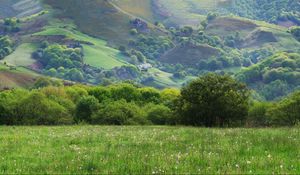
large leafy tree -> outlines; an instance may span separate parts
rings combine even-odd
[[[183,117],[181,117],[183,123],[186,124],[198,126],[206,126],[210,127],[217,126],[227,126],[240,123],[244,121],[247,115],[248,107],[249,92],[245,85],[234,80],[234,79],[227,75],[224,76],[215,74],[208,74],[195,80],[182,89],[178,107],[179,114]]]

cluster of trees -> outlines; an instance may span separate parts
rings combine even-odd
[[[84,51],[82,47],[79,43],[71,44],[69,46],[58,44],[50,44],[47,42],[43,42],[37,50],[32,55],[33,58],[39,61],[42,65],[42,73],[46,75],[72,81],[88,83],[97,84],[111,84],[112,82],[127,79],[137,79],[139,74],[139,70],[134,66],[126,65],[119,67],[117,67],[111,70],[106,70],[85,64],[83,60],[84,56]],[[141,52],[134,50],[128,53],[125,48],[119,48],[125,53],[130,55],[138,60],[135,62],[144,62],[146,58],[144,56]]]
[[[15,33],[20,31],[21,30],[20,27],[20,20],[16,18],[5,18],[4,21],[4,32],[7,33]]]
[[[242,126],[246,124],[252,126],[295,125],[299,121],[300,97],[300,93],[298,92],[277,103],[249,103],[249,91],[245,85],[236,81],[228,75],[223,76],[215,74],[208,74],[190,83],[181,90],[171,89],[159,90],[127,83],[93,87],[89,86],[77,85],[66,87],[53,80],[45,81],[45,79],[38,81],[32,90],[27,90],[17,89],[4,91],[0,93],[0,124],[9,125],[51,125],[85,123],[90,124],[113,125],[147,125],[151,124],[162,125],[170,125],[174,124],[211,127]]]
[[[248,67],[253,63],[248,55],[244,55],[241,51],[237,49],[239,44],[242,40],[239,32],[236,32],[235,34],[227,36],[223,38],[213,35],[209,34],[202,29],[196,30],[188,26],[180,28],[175,28],[171,27],[169,30],[172,35],[172,39],[176,42],[182,45],[189,45],[189,47],[196,47],[199,45],[208,45],[215,49],[219,53],[218,56],[213,56],[208,59],[203,59],[199,62],[195,62],[191,72],[195,75],[202,74],[203,71],[212,71],[221,70],[225,68],[234,67],[239,67],[243,66]],[[217,14],[213,13],[209,13],[206,20],[206,24],[217,17]],[[185,69],[191,68],[190,65],[184,68]]]
[[[173,101],[179,96],[179,91],[174,89],[167,89],[160,91],[153,88],[141,87],[131,84],[118,84],[107,86],[90,87],[90,86],[77,85],[65,87],[54,81],[49,81],[44,79],[37,82],[34,89],[30,90],[24,90],[18,89],[0,92],[0,124],[11,125],[47,125],[70,124],[82,123],[95,124],[122,125],[153,124],[170,124],[176,120],[171,118],[172,116]]]
[[[248,68],[244,70],[236,76],[241,81],[245,82],[249,85],[257,85],[262,84],[262,86],[257,86],[258,92],[268,100],[273,100],[274,98],[286,95],[291,91],[295,89],[300,86],[300,74],[299,70],[300,66],[300,55],[296,53],[291,53],[281,52],[271,56]]]
[[[7,36],[0,36],[0,59],[2,59],[8,55],[13,51],[13,43],[9,37]]]
[[[249,126],[278,126],[282,125],[287,126],[293,126],[299,123],[300,119],[300,92],[298,91],[293,93],[287,97],[277,102],[254,102],[249,110],[248,118],[248,122]]]
[[[119,49],[123,55],[124,55],[130,58],[129,62],[132,64],[136,65],[138,64],[145,63],[147,59],[145,55],[141,52],[137,50],[134,49],[126,50],[126,47],[125,46],[121,46]]]
[[[50,76],[63,78],[69,80],[82,82],[84,79],[83,70],[82,72],[83,64],[83,55],[82,50],[79,46],[79,48],[69,48],[63,45],[55,44],[50,45],[46,42],[44,42],[38,50],[32,54],[34,59],[36,59],[43,65],[44,69],[44,73]]]
[[[158,58],[164,53],[168,50],[174,47],[174,46],[172,42],[169,37],[162,36],[156,37],[139,34],[139,35],[136,41],[132,41],[128,44],[132,47],[144,54],[146,58],[154,60]]]
[[[263,20],[269,22],[275,23],[279,20],[290,20],[298,24],[299,24],[299,15],[300,7],[299,1],[295,0],[278,0],[274,1],[270,0],[233,0],[231,6],[226,7],[229,12],[232,13],[236,14],[240,16],[249,18],[254,19]]]

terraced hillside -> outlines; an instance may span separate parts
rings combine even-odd
[[[39,0],[1,0],[0,13],[0,19],[2,18],[13,17],[17,17],[19,18],[32,15],[42,11],[42,6]]]

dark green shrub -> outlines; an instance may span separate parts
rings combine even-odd
[[[266,126],[270,126],[271,122],[271,119],[267,116],[267,112],[272,105],[271,103],[263,102],[256,102],[250,107],[247,119],[247,122],[248,126],[255,127]]]
[[[297,124],[300,120],[300,93],[299,91],[292,94],[288,97],[275,104],[273,107],[268,110],[267,115],[271,120],[272,124],[272,125],[283,126],[293,126]]]
[[[161,105],[149,104],[144,107],[144,111],[148,112],[147,113],[147,119],[152,122],[152,123],[156,125],[160,125],[175,124],[176,122],[176,120],[173,113],[172,113],[171,109],[163,105]]]
[[[51,125],[66,124],[70,124],[74,121],[72,117],[65,108],[54,101],[47,99],[45,95],[39,92],[32,92],[28,97],[20,101],[17,107],[17,111],[19,112],[18,124],[33,125]]]
[[[99,102],[95,97],[91,96],[88,96],[81,98],[78,103],[76,107],[76,113],[75,122],[80,123],[80,122],[84,122],[91,123],[92,121],[92,115],[99,107]]]
[[[139,106],[132,102],[127,102],[124,100],[120,100],[118,101],[109,102],[102,104],[102,105],[100,109],[92,116],[92,123],[95,124],[101,124],[106,125],[104,124],[111,125],[130,125],[147,124],[148,122],[145,116],[145,114],[143,110],[141,110]]]

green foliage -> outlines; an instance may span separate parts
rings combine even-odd
[[[20,101],[18,105],[16,110],[22,112],[18,116],[16,116],[21,118],[21,123],[19,124],[32,125],[48,125],[67,124],[71,124],[73,120],[72,118],[66,109],[53,100],[47,99],[45,95],[39,92],[32,92],[28,97]]]
[[[153,88],[143,87],[128,83],[116,84],[105,86],[92,87],[80,85],[64,87],[54,81],[47,79],[40,79],[36,85],[36,89],[29,90],[9,90],[0,92],[0,125],[61,125],[79,123],[97,124],[106,125],[130,125],[149,124],[164,125],[179,124],[210,127],[215,126],[243,126],[244,122],[247,121],[247,126],[290,126],[295,125],[299,122],[300,92],[296,93],[276,103],[256,102],[253,104],[248,105],[249,92],[245,85],[237,82],[227,75],[223,76],[214,74],[208,74],[191,82],[180,91],[176,89],[166,89],[161,91]],[[249,106],[249,114],[247,115]]]
[[[18,107],[20,101],[21,101],[29,95],[29,92],[25,90],[23,90],[17,89],[19,90],[15,90],[0,92],[0,108],[3,110],[0,110],[0,125],[14,125],[19,123],[23,123],[19,120],[21,119],[17,117],[20,112],[22,115],[22,111],[18,111],[17,109],[17,105]]]
[[[40,49],[38,49],[34,54],[33,52],[33,57],[43,64],[44,68],[44,73],[50,76],[58,77],[63,78],[74,81],[78,81],[80,82],[84,81],[83,68],[83,55],[82,51],[80,47],[76,48],[68,48],[65,46],[57,44],[49,45],[47,43],[43,43]]]
[[[211,21],[215,19],[218,15],[218,14],[210,12],[211,13],[208,13],[207,17],[207,21]]]
[[[37,79],[34,84],[33,87],[35,89],[43,88],[49,86],[62,86],[62,83],[60,81],[51,79],[49,78],[43,77],[41,77]]]
[[[138,37],[137,41],[133,41],[133,42],[129,44],[134,48],[142,53],[146,58],[154,60],[158,58],[168,50],[174,47],[174,46],[170,38],[165,36],[153,37],[155,36],[148,36],[141,34]],[[134,54],[132,55],[136,55],[140,61],[141,61],[138,55]]]
[[[178,107],[179,107],[178,111],[182,118],[182,122],[189,125],[202,126],[233,126],[237,124],[242,124],[244,121],[248,111],[248,106],[249,92],[245,85],[235,81],[235,80],[228,76],[229,75],[224,76],[213,74],[208,74],[195,80],[182,89]]]
[[[4,32],[9,33],[15,33],[20,31],[21,30],[20,27],[20,20],[16,18],[5,18],[4,21]]]
[[[290,31],[297,40],[300,41],[300,27],[293,27]]]
[[[114,124],[118,125],[135,124],[151,124],[154,119],[165,121],[165,124],[173,124],[177,122],[171,121],[172,115],[172,111],[170,107],[178,96],[170,97],[174,92],[167,90],[163,92],[153,88],[141,87],[131,84],[124,83],[107,86],[91,87],[77,85],[68,87],[55,85],[56,82],[50,79],[40,78],[36,84],[36,89],[29,91],[12,90],[0,92],[0,124],[15,125],[53,125],[79,123],[100,124]],[[145,110],[144,106],[149,106],[149,111]],[[158,116],[161,111],[162,116]],[[161,94],[164,94],[163,99]]]
[[[138,33],[137,29],[134,28],[130,30],[130,34],[133,35],[137,35]]]
[[[95,124],[118,125],[133,125],[146,124],[147,122],[144,111],[142,111],[140,107],[133,102],[126,102],[125,100],[121,100],[119,101],[109,102],[102,104],[102,106],[97,112],[93,114],[92,119],[92,123]]]
[[[77,123],[84,122],[82,121],[90,123],[92,120],[92,114],[96,111],[99,106],[100,105],[98,100],[95,97],[91,96],[85,96],[87,97],[82,97],[77,104],[76,109],[76,115],[75,120]]]
[[[265,102],[255,102],[255,103],[251,105],[249,111],[247,119],[247,125],[254,127],[263,126],[270,126],[272,123],[271,119],[267,116],[267,112],[270,108],[272,105],[272,104]]]
[[[240,16],[249,18],[254,19],[263,20],[269,22],[275,23],[278,21],[283,21],[290,20],[298,24],[299,24],[299,14],[300,6],[298,1],[296,0],[278,0],[274,1],[266,0],[233,0],[231,6],[227,7],[228,11],[232,13],[236,14]]]
[[[273,100],[274,98],[286,95],[298,86],[300,85],[300,74],[299,70],[300,66],[300,55],[296,53],[291,53],[281,52],[269,57],[265,59],[257,64],[250,67],[244,70],[237,75],[237,79],[245,82],[250,85],[261,83],[264,84],[262,88],[257,87],[258,91],[269,100]]]
[[[292,94],[288,97],[282,100],[278,103],[276,104],[268,111],[267,115],[270,119],[271,118],[273,125],[286,126],[293,126],[297,124],[300,120],[300,93],[299,91]]]
[[[13,48],[13,44],[11,40],[8,36],[0,36],[0,60],[2,59],[11,53],[12,53],[13,49],[12,46]]]
[[[151,122],[156,125],[161,125],[176,124],[177,120],[174,116],[175,116],[171,110],[171,109],[161,104],[157,105],[151,104],[144,106],[144,111],[146,111],[147,115],[147,119]]]

